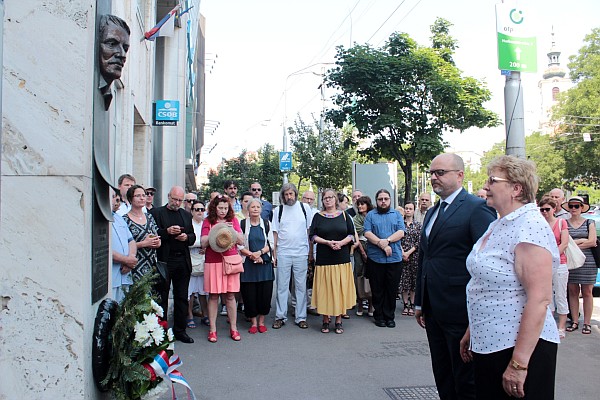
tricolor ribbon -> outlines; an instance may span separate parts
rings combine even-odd
[[[190,386],[184,377],[177,369],[182,363],[178,355],[175,354],[169,358],[167,353],[163,350],[153,358],[155,359],[149,364],[154,370],[157,375],[169,380],[172,385],[172,399],[177,399],[174,387],[174,383],[180,384],[186,387],[187,389],[188,400],[196,400],[195,396]]]

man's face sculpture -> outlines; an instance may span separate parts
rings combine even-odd
[[[129,35],[126,30],[122,27],[113,23],[109,23],[106,28],[101,34],[100,43],[100,50],[99,59],[101,73],[105,80],[109,84],[116,79],[120,79],[126,59],[126,54],[130,46],[129,39]]]

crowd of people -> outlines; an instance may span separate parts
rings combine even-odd
[[[510,156],[497,157],[488,166],[488,181],[474,196],[463,189],[464,163],[458,155],[447,153],[433,158],[428,172],[433,193],[440,198],[434,205],[430,193],[421,193],[416,204],[408,201],[399,209],[392,209],[393,195],[385,189],[378,190],[372,198],[355,189],[350,197],[329,188],[319,192],[321,208],[315,208],[316,194],[309,190],[300,195],[295,185],[286,182],[280,189],[278,207],[264,199],[260,182],[254,182],[238,198],[236,181],[226,180],[222,194],[214,191],[206,202],[176,186],[170,189],[166,206],[153,205],[154,188],[137,185],[132,175],[122,175],[113,194],[113,298],[121,301],[128,286],[147,273],[159,274],[154,290],[166,310],[172,285],[174,336],[183,343],[194,343],[185,330],[197,328],[196,321],[208,327],[208,342],[217,343],[217,317],[221,301],[221,314],[227,316],[230,339],[241,341],[237,313],[243,311],[249,334],[266,333],[274,295],[276,307],[272,329],[280,329],[287,324],[289,311],[297,328],[308,329],[307,313],[322,315],[320,332],[342,334],[350,308],[359,316],[368,315],[377,327],[395,328],[397,303],[400,315],[413,318],[427,333],[435,382],[441,399],[476,399],[506,398],[553,399],[557,346],[567,333],[579,330],[579,295],[583,298],[582,334],[591,334],[592,290],[598,268],[591,250],[597,245],[594,221],[581,217],[590,207],[579,195],[566,200],[563,190],[556,188],[537,201],[538,179],[533,162]],[[586,257],[580,268],[568,270],[566,252],[570,238]]]

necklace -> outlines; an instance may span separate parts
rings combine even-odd
[[[141,215],[136,215],[131,212],[130,211],[130,215],[138,219],[139,220],[143,220],[144,216],[143,212]]]

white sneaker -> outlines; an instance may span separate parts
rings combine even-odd
[[[220,315],[222,316],[226,316],[227,314],[227,309],[225,305],[223,305],[221,309]]]

